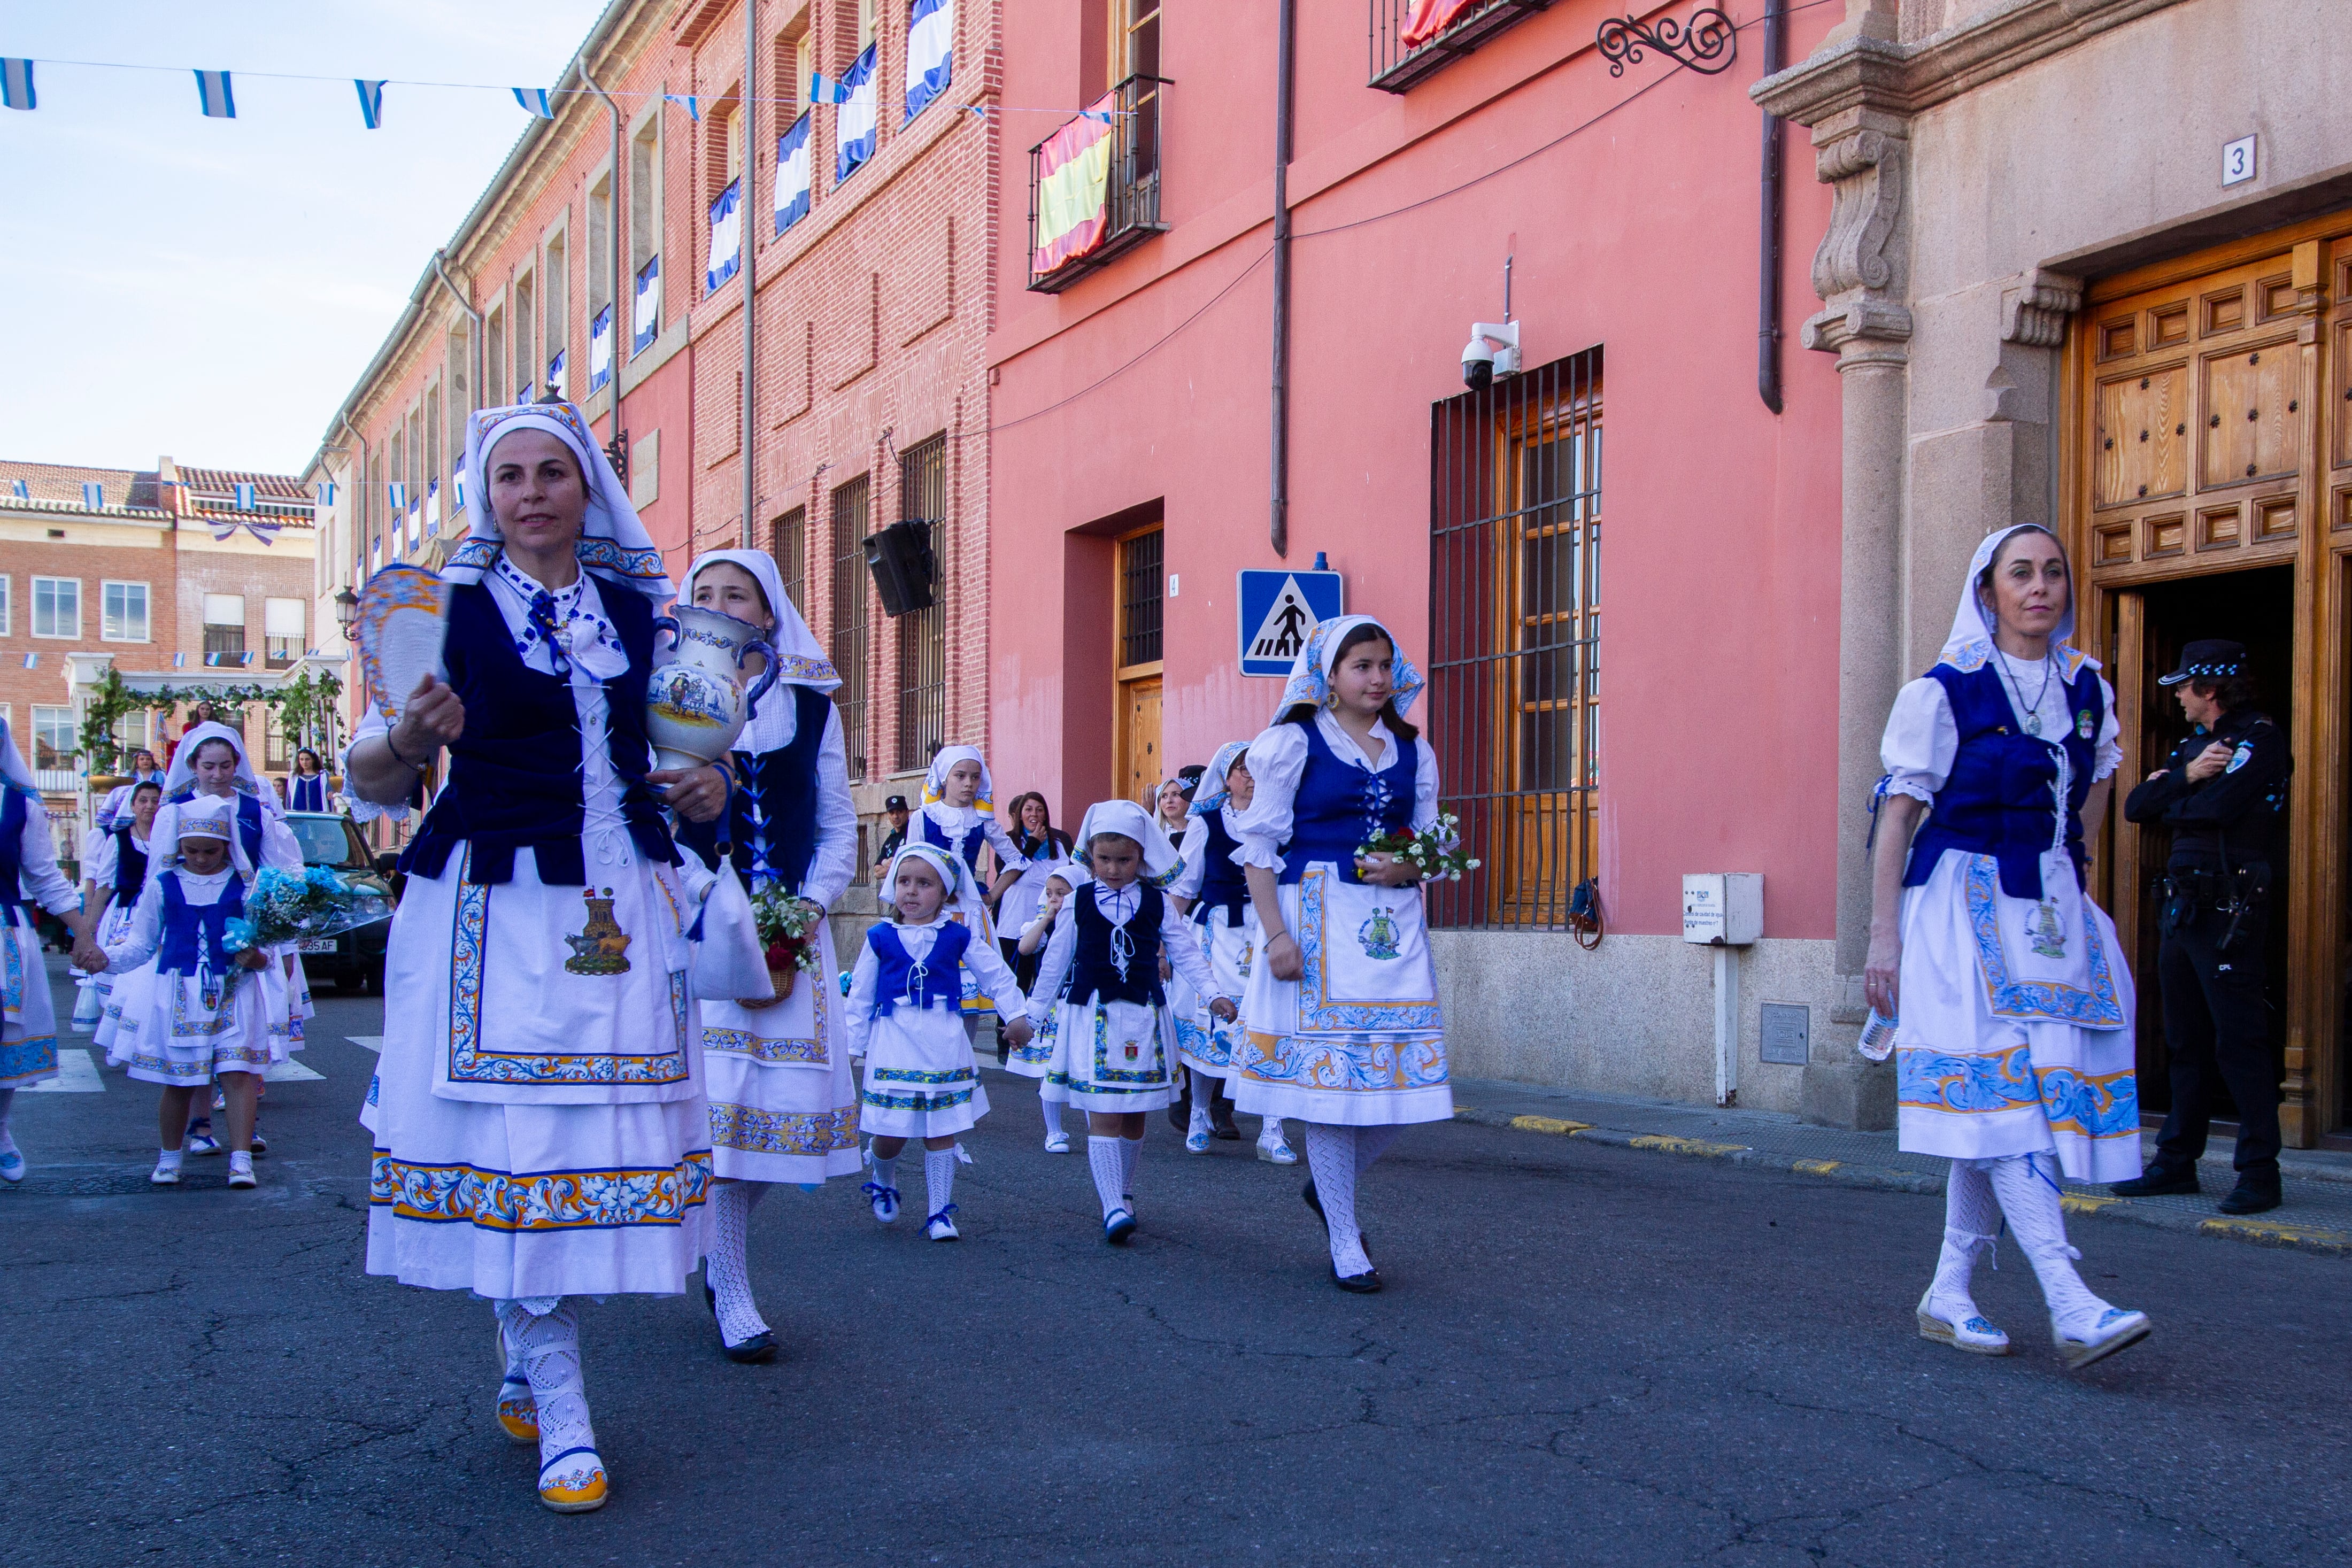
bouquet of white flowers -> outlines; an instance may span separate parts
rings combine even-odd
[[[1480,860],[1464,855],[1459,849],[1459,818],[1454,813],[1443,810],[1430,827],[1419,832],[1392,832],[1379,834],[1358,848],[1359,857],[1383,854],[1408,862],[1419,870],[1425,883],[1456,879],[1483,864]]]
[[[268,946],[310,937],[325,937],[392,917],[393,906],[383,895],[348,885],[328,867],[313,866],[299,873],[270,866],[260,869],[245,898],[245,915],[226,922],[223,946],[231,953],[253,946]]]

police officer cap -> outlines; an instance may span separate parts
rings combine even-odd
[[[2247,672],[2247,653],[2242,643],[2224,640],[2200,640],[2188,643],[2183,649],[2179,668],[2158,678],[2159,685],[2169,687],[2192,680],[2211,680],[2244,675]]]
[[[885,810],[908,810],[908,802],[904,795],[893,794],[887,798],[885,804]]]

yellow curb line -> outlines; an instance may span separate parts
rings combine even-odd
[[[2201,1222],[2199,1228],[2203,1234],[2258,1240],[2297,1241],[2314,1241],[2342,1246],[2352,1239],[2346,1232],[2332,1228],[2276,1222],[2252,1221],[2225,1218],[2212,1218]]]
[[[1509,1124],[1514,1130],[1566,1136],[1591,1130],[1593,1124],[1529,1114],[1514,1116]]]
[[[2062,1209],[2066,1213],[2093,1214],[2103,1208],[2126,1200],[2064,1193],[2062,1197]]]
[[[1629,1146],[1639,1149],[1690,1155],[1705,1157],[1724,1157],[1746,1151],[1747,1145],[1712,1143],[1666,1134],[1650,1134],[1632,1138]]]
[[[1800,1159],[1793,1162],[1790,1168],[1794,1173],[1823,1176],[1840,1167],[1844,1162],[1822,1159]]]

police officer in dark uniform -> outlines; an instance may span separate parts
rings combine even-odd
[[[2251,1215],[2280,1205],[2279,1074],[2272,1055],[2264,992],[2266,938],[2292,761],[2283,730],[2256,708],[2245,649],[2234,642],[2208,640],[2188,643],[2179,669],[2163,676],[2194,727],[2160,768],[2130,792],[2123,812],[2132,823],[2168,825],[2174,831],[2169,862],[2162,880],[2158,970],[2172,1100],[2153,1161],[2141,1177],[2113,1186],[2117,1197],[2197,1193],[2197,1165],[2206,1146],[2217,1077],[2238,1107],[2237,1186],[2218,1207],[2222,1213]]]
[[[875,862],[877,872],[885,870],[905,842],[910,813],[905,796],[893,794],[885,801],[885,812],[892,829],[885,838]]]

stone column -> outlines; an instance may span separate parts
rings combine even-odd
[[[1801,340],[1808,349],[1837,354],[1843,397],[1842,566],[1839,678],[1836,998],[1830,1016],[1832,1025],[1859,1026],[1866,1013],[1862,986],[1871,911],[1869,860],[1865,841],[1869,802],[1881,772],[1878,741],[1904,673],[1902,573],[1907,417],[1907,228],[1905,187],[1908,143],[1904,119],[1865,106],[1834,111],[1813,127],[1818,177],[1834,187],[1832,215],[1813,263],[1812,281],[1826,308],[1804,324]],[[1851,1036],[1832,1028],[1830,1043],[1803,1071],[1802,1109],[1809,1121],[1867,1129],[1889,1128],[1895,1119],[1893,1065],[1869,1063],[1842,1046]]]

